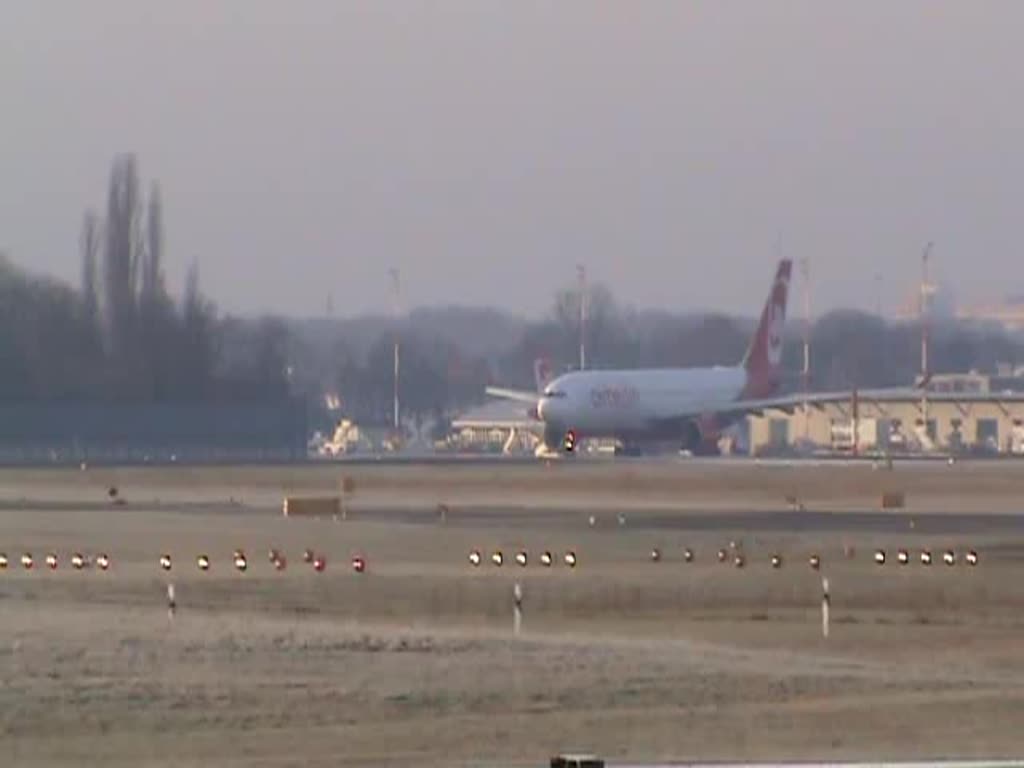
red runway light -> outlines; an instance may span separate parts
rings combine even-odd
[[[563,439],[563,449],[567,452],[574,452],[577,442],[577,436],[574,430],[567,430]]]

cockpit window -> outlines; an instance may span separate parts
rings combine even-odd
[[[549,388],[544,391],[544,397],[549,398],[564,398],[566,395],[566,393],[562,391]]]

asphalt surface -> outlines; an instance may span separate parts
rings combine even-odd
[[[353,454],[330,459],[310,458],[296,461],[291,459],[205,460],[132,459],[123,457],[115,460],[92,459],[87,463],[92,467],[207,467],[244,465],[271,467],[324,466],[493,466],[535,465],[544,461],[573,462],[584,464],[676,464],[695,465],[718,464],[748,464],[752,466],[862,466],[881,461],[878,457],[822,456],[786,458],[751,458],[747,456],[685,456],[673,454],[655,454],[637,457],[615,456],[608,454],[586,454],[541,458],[526,454],[425,453]],[[2,469],[76,467],[81,463],[76,459],[47,461],[0,459]],[[895,465],[905,465],[945,467],[950,459],[944,454],[893,456]],[[956,459],[957,464],[987,464],[1021,462],[1021,458],[1013,456],[997,456],[989,458]]]
[[[836,532],[889,534],[913,532],[926,535],[977,534],[1024,534],[1024,513],[996,513],[980,511],[928,513],[867,510],[832,512],[802,511],[786,509],[756,511],[744,509],[704,511],[652,509],[628,505],[620,512],[604,510],[599,512],[583,507],[576,509],[538,507],[534,506],[452,504],[447,508],[447,525],[480,528],[514,528],[519,525],[557,529],[577,529],[593,515],[595,530],[616,530],[623,524],[634,530],[697,532],[740,531],[767,533],[819,533]],[[252,506],[228,503],[143,503],[112,506],[109,502],[0,500],[0,510],[35,510],[74,513],[114,509],[130,514],[160,511],[192,515],[277,516],[281,514],[279,506]],[[383,506],[361,511],[356,505],[348,511],[348,520],[413,525],[436,525],[439,521],[437,507]]]
[[[903,533],[910,531],[924,535],[1024,533],[1024,514],[962,513],[919,514],[870,511],[837,512],[759,511],[670,512],[629,508],[623,512],[623,523],[633,530],[672,530],[696,532],[711,532],[721,530],[738,530],[767,533],[812,532]],[[532,527],[577,528],[589,519],[591,512],[585,509],[577,510],[505,507],[460,507],[455,505],[447,513],[447,525],[509,528],[524,523]],[[437,524],[438,515],[435,509],[380,508],[369,511],[351,510],[348,519],[407,524]],[[615,530],[620,524],[616,513],[595,514],[595,529],[600,530]]]

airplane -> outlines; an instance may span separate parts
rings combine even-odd
[[[498,387],[487,387],[487,395],[531,403],[544,427],[543,444],[537,455],[550,455],[559,450],[570,452],[584,438],[610,438],[621,444],[620,454],[639,455],[653,443],[670,441],[694,455],[717,453],[717,442],[722,433],[745,416],[773,409],[791,411],[803,404],[821,406],[827,403],[850,402],[852,392],[777,394],[783,378],[781,365],[784,327],[792,265],[789,259],[780,260],[754,335],[742,360],[734,366],[618,370],[598,369],[570,371],[549,382],[538,401],[536,394]],[[864,400],[897,395],[912,396],[914,388],[862,390],[858,395]]]

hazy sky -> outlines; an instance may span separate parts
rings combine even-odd
[[[401,268],[405,306],[446,302],[494,305],[533,314],[545,311],[557,286],[573,283],[578,261],[627,303],[678,309],[716,308],[753,313],[767,291],[780,233],[783,253],[810,260],[816,310],[839,304],[874,309],[875,274],[882,273],[883,307],[894,308],[918,277],[920,249],[933,239],[935,271],[967,302],[991,300],[1024,287],[1020,258],[1024,197],[1023,2],[972,0],[709,0],[391,1],[295,0],[0,0],[0,245],[17,263],[78,281],[78,229],[86,205],[103,206],[110,161],[117,151],[137,152],[143,177],[161,181],[166,207],[169,281],[178,292],[188,260],[199,258],[205,290],[226,310],[320,313],[330,290],[340,315],[389,305],[387,267]]]

